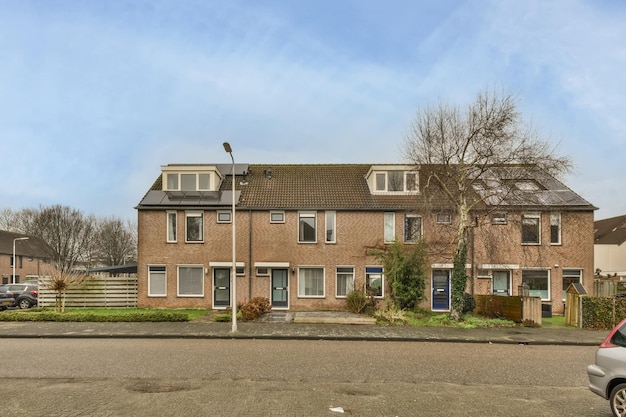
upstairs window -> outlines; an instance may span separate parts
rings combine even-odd
[[[163,168],[163,191],[170,191],[193,192],[216,190],[218,185],[217,175],[212,167],[171,166],[167,166]]]
[[[452,215],[450,211],[441,211],[443,212],[438,212],[436,216],[436,223],[439,224],[450,224],[452,220]]]
[[[299,212],[298,237],[298,242],[303,243],[316,243],[316,212]]]
[[[218,211],[217,214],[217,222],[220,223],[231,223],[231,211]]]
[[[418,191],[418,174],[413,171],[398,170],[387,170],[375,171],[373,175],[373,180],[370,175],[370,186],[373,191],[382,193],[387,192],[397,193],[410,192],[414,192]]]
[[[177,241],[177,234],[176,230],[177,222],[177,213],[174,211],[167,211],[167,222],[166,226],[167,232],[167,241],[172,243]]]
[[[404,239],[405,243],[414,243],[421,239],[422,235],[422,226],[421,217],[417,215],[413,214],[406,214],[405,216]]]
[[[540,214],[523,214],[522,217],[522,244],[540,244]]]
[[[203,216],[202,212],[186,212],[186,242],[203,242]]]
[[[551,213],[550,218],[550,243],[553,245],[561,245],[561,217],[560,213]]]
[[[502,225],[507,224],[507,217],[505,212],[496,212],[491,215],[491,224],[496,225]]]
[[[395,212],[384,212],[384,243],[393,243],[395,240]]]
[[[285,212],[283,211],[270,211],[270,223],[284,223],[285,221]]]
[[[325,239],[326,243],[336,243],[336,211],[325,211],[325,230],[326,228]]]

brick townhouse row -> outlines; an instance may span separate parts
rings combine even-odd
[[[208,308],[227,308],[231,303],[232,239],[232,169],[235,169],[236,285],[238,303],[257,296],[268,297],[273,309],[302,310],[337,310],[346,308],[345,297],[353,289],[370,290],[383,300],[388,292],[383,267],[369,251],[396,241],[411,245],[423,238],[428,245],[428,271],[425,307],[438,311],[450,310],[450,283],[457,216],[445,203],[433,204],[424,191],[429,168],[396,164],[278,165],[244,164],[170,164],[161,167],[161,173],[138,205],[138,303],[139,307]],[[527,174],[508,185],[516,190],[515,198],[473,212],[467,272],[471,278],[466,291],[478,294],[516,295],[522,282],[528,284],[531,295],[538,296],[556,313],[563,312],[566,288],[573,282],[581,283],[590,292],[593,280],[593,206],[557,180],[535,169],[527,169]]]

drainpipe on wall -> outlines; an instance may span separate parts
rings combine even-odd
[[[249,209],[249,258],[248,262],[249,268],[248,280],[249,294],[249,299],[253,298],[252,297],[252,275],[253,271],[252,258],[252,211],[253,210]]]

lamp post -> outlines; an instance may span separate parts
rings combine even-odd
[[[237,311],[236,288],[236,236],[235,213],[235,164],[231,146],[228,142],[224,142],[223,145],[226,152],[229,153],[232,161],[232,227],[232,269],[231,273],[232,279],[231,289],[232,317],[232,332],[237,332]]]
[[[18,238],[14,238],[13,241],[13,268],[12,283],[15,284],[16,270],[16,265],[17,261],[16,256],[16,241],[23,240],[27,240],[30,238],[26,237],[20,237]]]

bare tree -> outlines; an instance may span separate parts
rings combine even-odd
[[[137,245],[136,238],[136,227],[130,222],[125,222],[114,216],[98,221],[97,234],[97,242],[100,261],[108,265],[122,265],[127,261],[136,259],[136,249]]]
[[[471,212],[498,204],[508,197],[512,189],[506,185],[529,174],[526,170],[543,171],[557,177],[569,171],[571,167],[570,158],[556,155],[556,148],[541,138],[528,122],[524,121],[518,109],[518,99],[509,93],[497,94],[487,89],[478,93],[474,101],[464,108],[444,103],[419,109],[411,130],[405,141],[405,157],[415,165],[427,165],[431,166],[425,188],[444,197],[457,214],[456,243],[452,280],[451,317],[459,321],[463,314],[464,294],[468,278],[465,272],[465,261],[467,256],[468,230],[472,223]]]
[[[77,265],[89,266],[91,259],[87,255],[95,235],[95,217],[91,216],[85,216],[78,210],[72,209],[66,206],[55,205],[48,207],[41,207],[37,210],[31,209],[24,209],[21,213],[24,233],[39,237],[47,243],[52,250],[52,260],[55,266],[63,273],[70,273]]]
[[[64,312],[65,308],[64,309],[65,304],[64,300],[66,291],[83,283],[89,278],[87,275],[74,271],[65,272],[51,267],[46,267],[43,271],[43,275],[39,281],[41,285],[55,292],[56,294],[56,306],[57,312]]]

